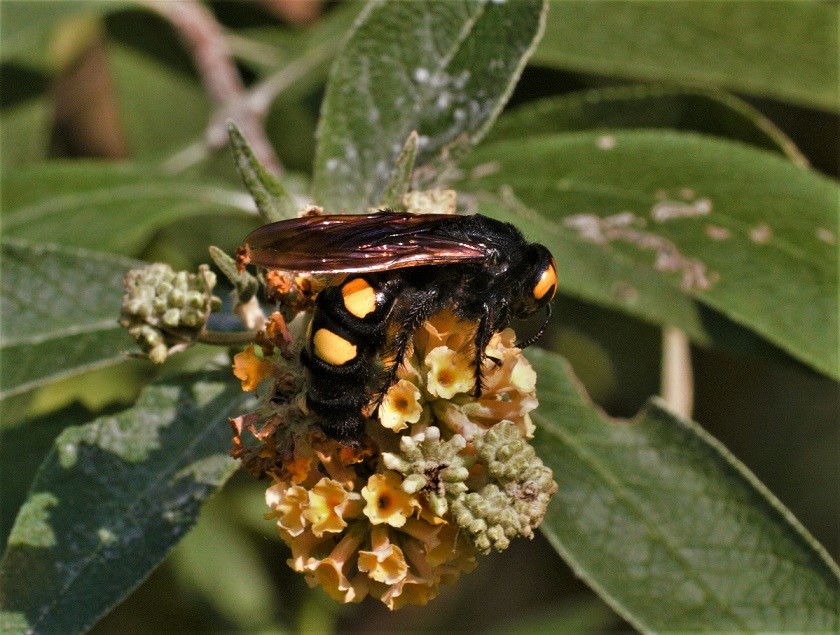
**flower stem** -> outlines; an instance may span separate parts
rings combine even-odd
[[[198,336],[197,341],[206,344],[220,346],[231,346],[248,344],[253,343],[258,331],[254,330],[244,331],[216,331],[204,329]]]

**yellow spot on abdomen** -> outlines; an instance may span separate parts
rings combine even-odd
[[[312,345],[314,354],[327,363],[333,365],[342,365],[354,359],[357,355],[357,346],[328,329],[322,328],[316,331],[312,340]]]
[[[552,260],[551,264],[546,268],[533,290],[533,294],[536,299],[541,300],[553,287],[552,297],[556,293],[557,281],[556,266]]]
[[[376,293],[369,283],[362,278],[354,278],[343,285],[341,290],[345,307],[349,313],[359,318],[363,318],[376,310]]]

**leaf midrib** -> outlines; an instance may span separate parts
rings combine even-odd
[[[481,0],[481,6],[474,16],[466,20],[461,30],[451,46],[439,59],[430,75],[430,79],[425,84],[417,85],[416,94],[417,98],[413,106],[412,117],[405,119],[399,133],[399,139],[406,139],[411,132],[416,130],[422,114],[427,111],[428,105],[432,103],[438,83],[432,78],[438,78],[443,71],[452,61],[459,51],[462,45],[468,38],[473,31],[477,22],[484,15],[489,0]],[[366,198],[370,204],[376,203],[370,198],[378,184],[371,177],[366,193]],[[373,94],[373,90],[365,90],[366,100]],[[381,137],[385,132],[379,128],[379,145],[383,143]]]
[[[11,337],[4,337],[0,334],[0,351],[5,348],[14,346],[25,345],[34,345],[70,336],[100,332],[114,331],[122,328],[117,322],[116,316],[89,323],[72,325],[38,334],[22,335]]]
[[[737,624],[739,629],[745,632],[749,631],[749,625],[725,603],[723,598],[709,586],[704,578],[698,575],[695,568],[679,551],[675,543],[676,541],[659,527],[650,522],[644,512],[644,506],[635,499],[626,488],[621,487],[621,482],[606,465],[601,462],[578,443],[570,436],[564,433],[561,428],[538,413],[532,413],[542,430],[553,436],[560,442],[565,444],[583,463],[588,465],[611,487],[611,491],[635,514],[647,531],[652,540],[660,542],[671,555],[673,559],[686,573],[686,578],[694,581],[721,608],[722,612],[730,616]],[[563,401],[555,400],[555,403],[573,407],[577,410],[583,410],[580,405],[569,400]]]
[[[212,185],[202,186],[179,184],[139,183],[84,191],[62,195],[36,203],[9,210],[3,224],[5,230],[13,229],[52,215],[65,213],[68,208],[77,209],[86,206],[107,203],[118,203],[137,200],[152,201],[170,198],[189,198],[201,202],[222,205],[250,213],[256,212],[255,205],[245,193]]]

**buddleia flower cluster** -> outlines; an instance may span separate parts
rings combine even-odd
[[[124,280],[125,291],[122,302],[120,323],[136,341],[145,355],[154,363],[163,363],[168,355],[183,349],[196,339],[204,327],[211,312],[221,307],[221,300],[212,294],[217,278],[207,265],[200,265],[196,274],[183,271],[175,272],[169,265],[157,263],[129,271]]]
[[[474,372],[471,363],[475,324],[461,321],[447,310],[428,321],[415,335],[412,350],[380,405],[370,404],[366,444],[352,449],[326,437],[317,427],[315,417],[307,411],[302,370],[297,358],[309,313],[301,313],[288,329],[295,344],[282,350],[267,337],[234,357],[234,372],[246,390],[258,389],[259,408],[234,420],[234,454],[252,473],[272,479],[265,496],[270,518],[292,552],[287,564],[340,603],[357,602],[371,595],[393,610],[407,604],[423,605],[438,594],[442,585],[450,584],[477,565],[477,555],[505,549],[516,536],[532,537],[556,488],[551,473],[528,444],[534,429],[529,414],[537,405],[535,372],[516,346],[511,328],[494,335],[487,348],[483,372],[485,389],[479,399],[473,398]]]

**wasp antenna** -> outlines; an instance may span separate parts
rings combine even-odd
[[[546,305],[546,318],[537,333],[525,340],[516,344],[516,347],[523,349],[528,347],[538,341],[545,331],[548,325],[552,315],[552,306],[550,303]]]

